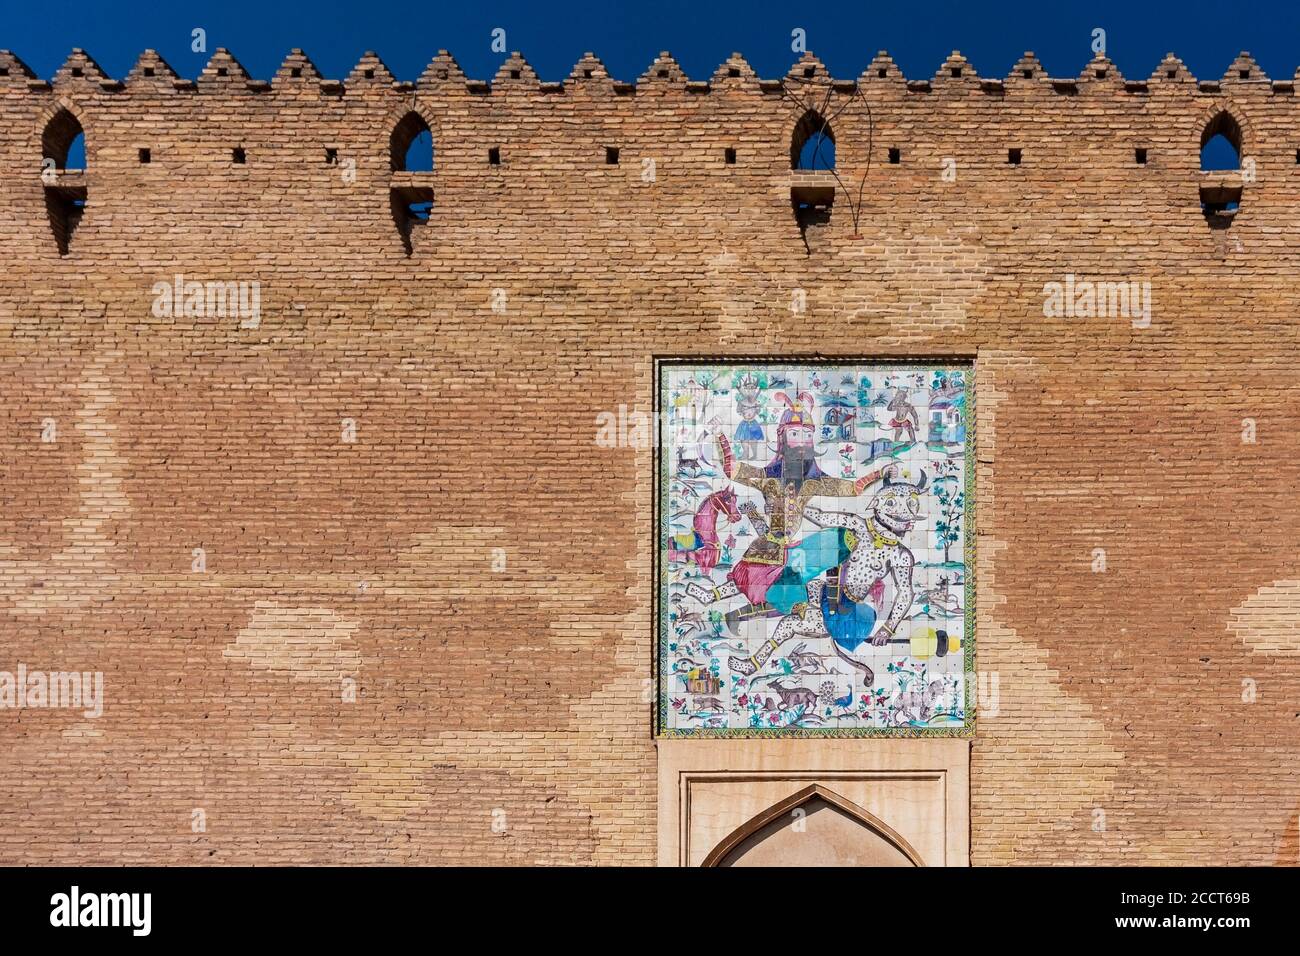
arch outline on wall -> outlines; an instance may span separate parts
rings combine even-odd
[[[74,120],[81,135],[85,138],[86,148],[85,168],[90,167],[89,130],[84,113],[72,100],[64,96],[59,96],[42,109],[37,118],[38,132],[40,139],[41,159],[46,158],[47,134],[55,120],[63,114],[68,114]]]
[[[712,849],[701,863],[701,867],[719,867],[728,856],[748,839],[775,821],[815,799],[820,799],[851,817],[889,843],[919,868],[927,865],[904,837],[869,811],[820,784],[813,783],[770,806],[732,831]]]
[[[1247,116],[1239,104],[1234,103],[1227,97],[1219,96],[1205,106],[1199,115],[1195,129],[1198,150],[1205,143],[1201,138],[1207,129],[1219,114],[1225,113],[1229,115],[1241,133],[1240,156],[1244,159],[1249,153],[1247,146],[1254,138],[1253,130]]]

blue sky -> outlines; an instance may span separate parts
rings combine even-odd
[[[415,79],[439,48],[449,49],[470,76],[490,79],[505,56],[491,49],[492,29],[505,29],[507,50],[520,50],[545,80],[563,79],[585,50],[595,52],[619,79],[632,80],[642,73],[660,50],[671,50],[691,78],[706,79],[732,51],[740,51],[763,76],[780,76],[793,61],[791,30],[805,29],[809,46],[839,77],[856,78],[878,49],[887,49],[911,79],[932,77],[950,51],[959,48],[983,76],[1004,77],[1024,50],[1033,49],[1053,76],[1077,76],[1091,56],[1092,30],[1105,29],[1108,55],[1129,78],[1147,78],[1166,52],[1174,51],[1200,79],[1220,79],[1239,50],[1249,50],[1271,78],[1291,78],[1300,62],[1300,5],[1294,2],[1066,3],[1056,0],[1033,3],[829,3],[722,2],[669,0],[465,3],[335,0],[304,3],[234,0],[218,3],[161,4],[118,0],[62,0],[56,5],[6,0],[0,16],[0,46],[16,52],[41,76],[50,77],[75,46],[85,48],[112,76],[123,77],[143,48],[155,47],[182,76],[195,77],[216,47],[227,46],[255,77],[269,78],[291,48],[302,47],[326,76],[343,78],[367,48],[375,50],[400,79]],[[191,53],[191,30],[206,29],[208,53]]]

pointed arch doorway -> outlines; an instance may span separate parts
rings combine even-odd
[[[903,837],[873,814],[820,784],[812,784],[772,806],[733,831],[710,852],[701,865],[705,867],[754,866],[775,866],[912,867],[924,865],[918,854]]]
[[[968,866],[970,838],[970,739],[959,738],[877,739],[756,739],[698,740],[661,738],[656,740],[658,771],[658,860],[663,866]]]

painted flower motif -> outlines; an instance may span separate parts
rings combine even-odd
[[[742,694],[738,699],[738,704],[743,707],[747,706],[749,699],[747,694]]]

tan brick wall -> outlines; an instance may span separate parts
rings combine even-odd
[[[1093,62],[1071,90],[1037,75],[991,84],[949,61],[926,89],[881,59],[859,81],[871,115],[851,110],[834,123],[842,178],[865,185],[857,235],[843,193],[809,256],[790,209],[791,109],[748,69],[689,86],[669,60],[617,88],[599,66],[546,90],[522,61],[510,61],[490,86],[468,86],[448,58],[400,89],[377,61],[334,86],[294,59],[262,90],[238,73],[176,84],[162,65],[113,85],[76,57],[46,87],[9,58],[0,85],[0,606],[0,666],[104,671],[108,704],[98,721],[55,710],[0,711],[0,863],[654,862],[656,790],[651,721],[651,451],[596,446],[596,415],[623,405],[649,412],[653,355],[977,356],[978,394],[979,668],[999,673],[1000,715],[981,718],[971,766],[973,863],[1295,863],[1300,792],[1300,516],[1300,374],[1296,370],[1300,127],[1294,90],[1234,65],[1217,89],[1162,67],[1140,88]],[[62,104],[79,116],[88,142],[87,209],[64,257],[50,232],[40,175],[42,129]],[[425,116],[436,141],[435,205],[408,258],[389,214],[389,132],[410,108]],[[1200,133],[1217,108],[1231,109],[1257,171],[1230,230],[1210,230],[1198,202]],[[1066,277],[1150,281],[1153,320],[1043,318],[1043,285]],[[153,317],[151,286],[179,273],[192,280],[261,282],[262,320]],[[357,165],[354,183],[323,159],[326,146]],[[342,701],[340,677],[353,673],[358,700]],[[340,442],[341,419],[356,420],[357,442]],[[793,289],[807,290],[807,313],[791,313]],[[1256,421],[1258,442],[1242,444],[1242,419]],[[43,419],[57,421],[57,441],[40,442]]]

